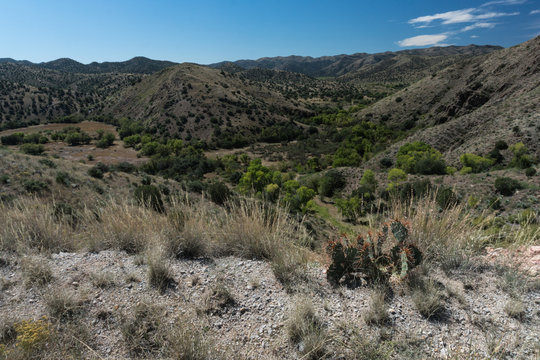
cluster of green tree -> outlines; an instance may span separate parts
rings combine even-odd
[[[356,166],[368,159],[374,154],[382,150],[399,136],[399,131],[389,129],[383,124],[377,124],[367,121],[363,121],[356,125],[342,129],[338,133],[336,140],[340,140],[340,144],[337,150],[334,154],[333,163],[333,167],[348,166]]]
[[[44,144],[48,142],[48,138],[41,133],[37,133],[25,134],[21,132],[17,132],[12,134],[7,135],[0,138],[0,142],[4,145],[10,145],[31,144]]]
[[[446,164],[440,152],[432,147],[428,144],[418,141],[415,142],[409,143],[400,147],[397,154],[396,163],[397,167],[408,173],[415,174],[431,175],[434,174],[446,174]]]
[[[270,201],[274,202],[278,201],[286,206],[293,212],[303,212],[307,211],[307,204],[316,194],[315,190],[301,184],[296,180],[290,179],[289,176],[278,171],[273,171],[267,167],[263,166],[260,159],[255,159],[250,162],[246,171],[240,179],[238,186],[239,191],[246,194],[252,194]]]

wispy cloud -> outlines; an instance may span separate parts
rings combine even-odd
[[[410,20],[407,22],[414,25],[419,23],[419,27],[431,24],[432,22],[440,20],[443,25],[446,25],[459,23],[474,22],[480,20],[485,20],[505,16],[511,16],[518,15],[519,12],[508,13],[500,12],[482,12],[476,8],[471,8],[459,10],[418,17]]]
[[[481,22],[471,25],[467,26],[460,30],[462,32],[470,31],[475,29],[482,28],[491,28],[495,27],[495,25],[494,23],[490,23]]]
[[[471,35],[470,37],[474,39],[479,38],[479,36],[477,35]]]
[[[405,40],[398,41],[398,45],[402,47],[416,46],[445,45],[441,43],[449,37],[445,34],[434,34],[432,35],[421,35],[404,39]]]
[[[490,1],[483,4],[480,6],[483,7],[497,5],[518,5],[523,4],[527,2],[527,0],[493,0],[495,1]]]
[[[532,15],[536,14],[540,14],[540,10],[533,10],[528,14]]]

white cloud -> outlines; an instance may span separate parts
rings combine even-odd
[[[462,29],[461,28],[461,32],[464,32],[472,30],[479,28],[491,28],[495,27],[495,25],[494,23],[490,23],[480,22],[472,25],[467,26]]]
[[[479,36],[477,35],[471,35],[470,37],[474,39],[477,38],[479,38]]]
[[[530,13],[530,15],[539,14],[540,14],[540,10],[532,10]]]
[[[519,12],[508,13],[500,12],[491,12],[481,13],[477,8],[468,8],[470,9],[465,9],[430,15],[418,17],[407,21],[411,24],[419,24],[419,26],[425,26],[437,20],[441,20],[444,25],[459,23],[472,22],[505,16],[511,16],[518,15]]]
[[[409,38],[403,39],[405,40],[398,41],[398,45],[402,47],[417,46],[441,45],[441,43],[449,37],[445,34],[435,34],[433,35],[421,35]]]
[[[490,1],[481,5],[482,7],[486,6],[497,5],[519,5],[524,3],[528,0],[493,0],[495,1]]]

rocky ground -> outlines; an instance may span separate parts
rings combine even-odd
[[[242,359],[301,359],[302,343],[292,344],[287,333],[287,321],[292,308],[299,302],[311,301],[329,336],[327,358],[351,359],[351,348],[345,344],[356,334],[380,343],[392,358],[513,358],[532,359],[540,355],[540,291],[538,286],[513,292],[515,288],[523,285],[513,272],[497,272],[485,266],[449,275],[437,270],[430,274],[440,288],[445,310],[435,319],[428,320],[418,313],[405,284],[393,284],[393,295],[387,299],[390,321],[383,325],[367,325],[364,317],[370,306],[371,287],[365,286],[332,288],[326,280],[324,268],[314,264],[307,271],[303,281],[286,289],[276,280],[269,263],[229,257],[214,259],[176,260],[171,263],[174,281],[163,294],[148,284],[148,266],[141,257],[114,251],[104,251],[99,253],[58,253],[46,258],[36,258],[51,269],[54,278],[46,285],[29,285],[23,264],[25,260],[8,253],[0,254],[0,278],[2,285],[0,296],[0,319],[37,319],[50,313],[44,300],[48,293],[70,293],[83,299],[79,319],[91,333],[87,357],[114,359],[132,358],[124,344],[120,323],[142,302],[160,305],[163,322],[173,323],[178,316],[187,316],[205,332],[205,336],[215,342],[215,347]],[[517,295],[526,310],[517,318],[510,317],[504,308]],[[228,290],[229,298],[223,302],[212,302],[211,291],[220,286]]]

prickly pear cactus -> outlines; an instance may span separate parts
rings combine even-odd
[[[422,261],[422,253],[416,246],[410,243],[407,228],[401,221],[395,220],[389,224],[385,224],[381,232],[375,235],[371,233],[364,237],[359,235],[355,243],[350,243],[346,237],[330,242],[328,248],[331,259],[331,263],[327,271],[327,281],[337,285],[344,276],[358,272],[363,273],[368,281],[378,281],[387,279],[391,274],[396,274],[403,278],[408,272]],[[395,245],[386,254],[383,250],[383,244],[388,241],[389,228],[395,239]]]
[[[331,263],[327,271],[327,280],[333,284],[338,284],[342,277],[347,274],[353,272],[354,264],[358,255],[358,248],[351,246],[346,238],[340,238],[339,240],[330,242],[328,248],[331,259]]]

